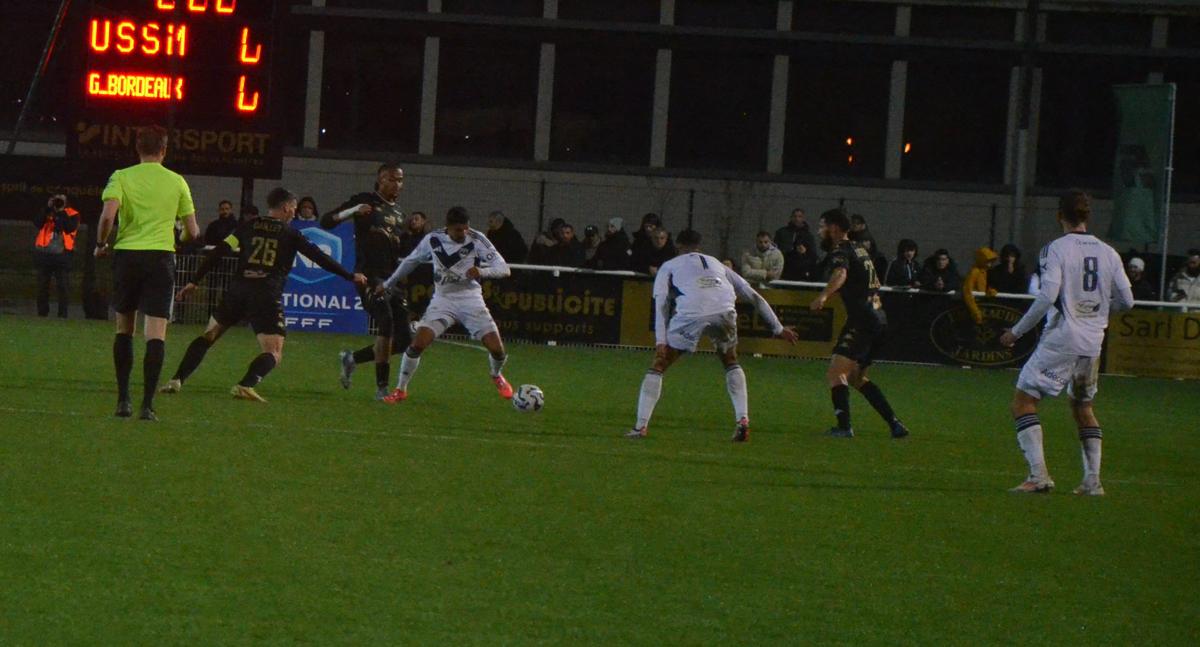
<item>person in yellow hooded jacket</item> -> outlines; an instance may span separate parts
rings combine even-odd
[[[964,302],[974,321],[977,325],[983,323],[983,316],[975,300],[974,291],[984,292],[988,296],[994,296],[998,291],[988,286],[988,270],[998,262],[998,254],[989,247],[980,247],[975,252],[975,263],[964,280],[962,290]]]

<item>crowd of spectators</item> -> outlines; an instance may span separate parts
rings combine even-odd
[[[508,262],[611,271],[631,271],[654,276],[661,265],[677,254],[671,235],[658,214],[646,213],[631,236],[622,217],[610,217],[604,230],[587,224],[580,233],[572,223],[557,217],[529,243],[502,210],[495,210],[488,215],[486,235]],[[1020,249],[1012,244],[1003,245],[998,254],[987,247],[978,249],[970,274],[965,278],[949,251],[942,247],[922,259],[917,241],[905,238],[897,244],[895,257],[889,261],[881,251],[864,215],[854,214],[851,218],[850,239],[861,244],[871,256],[885,286],[948,293],[963,293],[965,279],[991,293],[1036,293],[1039,287],[1038,275],[1027,268]],[[818,240],[804,210],[796,207],[785,224],[773,232],[759,230],[752,246],[743,250],[738,261],[726,258],[725,263],[750,281],[763,284],[775,281],[824,281],[825,271]],[[1191,249],[1185,265],[1168,282],[1165,300],[1200,303],[1200,250]],[[218,205],[217,216],[204,231],[203,243],[213,245],[224,239],[244,220],[257,214],[257,209],[249,204],[234,218],[234,203],[223,199]],[[1146,273],[1146,263],[1139,256],[1130,256],[1126,266],[1136,300],[1153,301],[1163,296]],[[416,210],[408,215],[401,238],[402,255],[408,254],[433,227],[424,213]],[[298,201],[297,221],[316,221],[320,212],[313,197],[307,196]]]

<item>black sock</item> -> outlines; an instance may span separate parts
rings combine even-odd
[[[896,420],[895,414],[882,391],[875,383],[868,381],[858,388],[860,392],[883,419],[887,423],[890,425]]]
[[[358,364],[365,364],[373,361],[375,357],[374,345],[372,344],[353,352],[352,356],[355,363]]]
[[[276,365],[276,360],[274,355],[270,353],[260,353],[250,364],[247,372],[238,385],[246,387],[255,387]]]
[[[849,387],[845,385],[838,385],[831,388],[832,400],[837,421],[838,428],[846,430],[851,428],[850,423]]]
[[[142,404],[142,408],[152,408],[154,395],[156,392],[165,354],[165,344],[163,340],[151,339],[146,342],[146,349],[143,366],[144,370],[144,394]]]
[[[184,357],[173,378],[184,382],[198,367],[204,358],[211,344],[205,337],[201,336],[193,340],[187,348]]]
[[[133,361],[132,335],[119,333],[115,335],[113,347],[113,358],[117,381],[119,401],[129,401],[129,384]]]
[[[390,373],[390,362],[377,362],[375,365],[377,387],[387,387]]]

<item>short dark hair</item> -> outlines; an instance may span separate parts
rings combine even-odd
[[[676,237],[676,243],[681,246],[694,247],[698,246],[701,242],[702,238],[701,234],[697,231],[692,229],[685,229],[680,231]]]
[[[386,170],[400,170],[401,168],[398,163],[384,162],[386,163],[381,163],[377,169],[377,176],[382,173]]]
[[[1200,249],[1196,248],[1192,248],[1192,249],[1187,250],[1187,255],[1188,257],[1195,256],[1200,256]]]
[[[641,221],[641,226],[643,227],[647,224],[652,224],[657,227],[662,227],[662,221],[659,215],[652,212],[644,214]]]
[[[918,245],[914,240],[905,238],[901,240],[898,245],[897,252],[898,250],[898,256],[902,255],[909,250],[916,252],[918,251]]]
[[[219,201],[218,206],[226,205],[227,203],[231,208],[234,204],[229,200],[225,199],[223,199]]]
[[[1091,197],[1085,192],[1078,189],[1071,189],[1060,196],[1059,203],[1059,212],[1067,223],[1074,226],[1087,222],[1091,214]]]
[[[164,127],[157,125],[150,125],[138,129],[136,137],[136,142],[135,146],[139,155],[148,156],[163,154],[167,148],[168,132]]]
[[[269,209],[278,209],[288,202],[298,200],[297,195],[282,187],[277,187],[269,192],[267,198],[267,204]]]
[[[822,213],[821,220],[825,222],[827,226],[834,226],[839,228],[844,232],[849,232],[850,228],[850,220],[844,209],[840,207],[828,210]]]
[[[769,238],[773,237],[770,233],[764,230],[761,230],[757,232],[756,237],[757,238],[765,236]]]
[[[314,213],[319,213],[319,210],[316,203],[315,204],[315,199],[311,196],[305,196],[300,198],[298,202],[298,206],[308,203],[312,206]]]
[[[854,214],[849,217],[852,224],[861,224],[866,225],[866,221],[863,215],[858,214]]]
[[[469,213],[464,206],[454,206],[449,209],[446,215],[446,226],[468,224],[470,218]]]

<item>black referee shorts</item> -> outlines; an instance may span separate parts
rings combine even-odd
[[[117,313],[125,315],[139,310],[144,316],[170,318],[174,299],[175,256],[173,252],[162,251],[119,250],[114,252],[113,266],[114,276],[113,305]]]
[[[226,291],[212,317],[222,326],[231,327],[244,320],[248,321],[254,334],[280,335],[287,336],[280,290],[268,285],[258,285],[253,281],[235,280]]]

